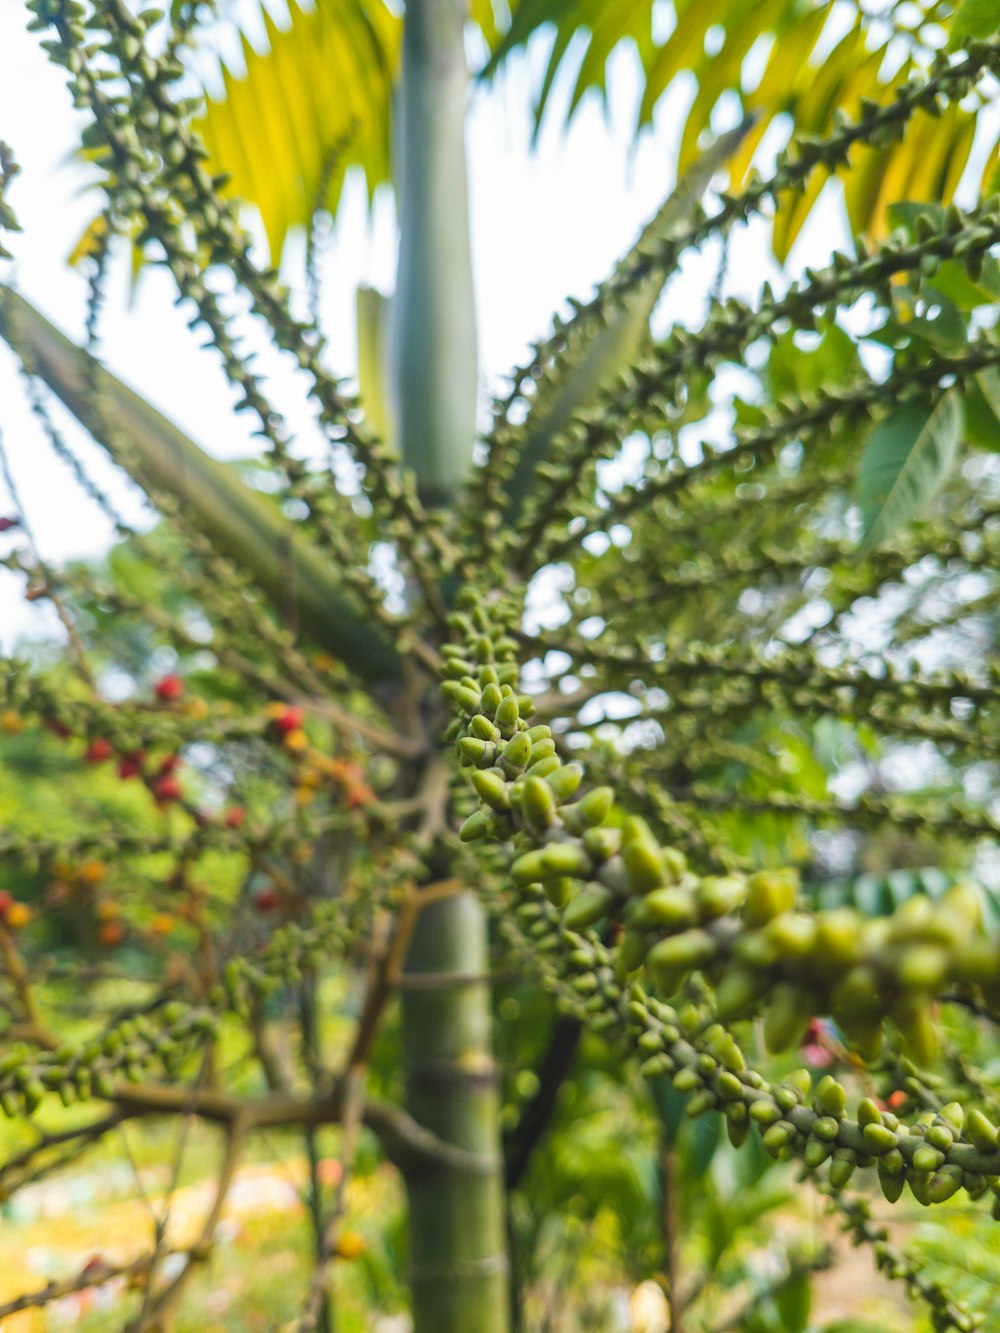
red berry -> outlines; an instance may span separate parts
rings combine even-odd
[[[158,804],[167,804],[180,800],[182,795],[181,786],[177,778],[168,774],[157,778],[152,785],[152,792]]]
[[[172,702],[180,699],[184,693],[184,682],[178,674],[168,674],[154,684],[154,693],[161,702]]]
[[[5,533],[10,530],[19,526],[19,519],[16,517],[0,517],[0,534]]]
[[[180,757],[176,754],[170,754],[163,759],[160,764],[158,770],[160,775],[167,775],[175,772],[181,762]]]
[[[241,828],[245,820],[246,816],[245,810],[239,806],[232,806],[225,811],[224,818],[224,822],[227,827],[234,830]]]
[[[145,757],[143,751],[134,751],[123,756],[118,765],[117,772],[120,779],[128,779],[138,776],[142,773]]]
[[[109,742],[102,738],[98,738],[91,742],[86,751],[84,757],[88,763],[100,763],[105,761],[113,755],[113,748]]]
[[[278,905],[280,900],[279,895],[276,889],[272,887],[267,887],[258,892],[253,901],[254,909],[262,914],[272,912]]]
[[[275,718],[275,725],[278,731],[283,735],[302,728],[305,720],[304,710],[296,706],[289,706]]]
[[[0,891],[0,920],[5,919],[8,912],[15,901],[12,894],[6,891]]]

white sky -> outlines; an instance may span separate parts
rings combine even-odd
[[[629,133],[638,85],[631,52],[613,62],[611,124],[595,100],[587,103],[564,136],[552,118],[535,153],[529,148],[529,62],[515,61],[494,90],[476,95],[469,124],[472,217],[483,381],[493,387],[568,294],[586,296],[628,246],[671,184],[677,112],[691,93],[682,85],[660,104],[654,126],[630,157]],[[10,197],[25,230],[14,242],[17,283],[28,298],[71,335],[81,337],[85,281],[67,267],[66,257],[95,209],[95,195],[81,194],[82,170],[68,161],[83,121],[71,108],[61,71],[49,64],[34,35],[26,33],[23,0],[0,0],[0,137],[10,142],[23,168]],[[173,301],[173,285],[164,272],[150,269],[129,309],[126,263],[117,264],[103,323],[103,355],[108,365],[217,457],[247,456],[250,421],[229,411],[230,394],[214,354],[202,352]],[[103,550],[112,536],[109,524],[53,456],[26,405],[12,356],[0,343],[0,425],[26,510],[44,558],[54,561]],[[390,287],[394,262],[393,217],[384,202],[369,229],[358,197],[349,200],[324,263],[324,320],[338,374],[354,368],[354,292],[359,280]],[[760,230],[734,239],[729,258],[729,289],[749,296],[772,272]],[[688,320],[703,300],[715,269],[711,254],[687,267],[668,294],[667,313]],[[800,263],[821,260],[844,236],[839,207],[833,202],[813,219],[796,250]],[[0,570],[0,652],[39,617],[22,601],[20,583]],[[273,379],[276,399],[295,427],[308,437],[312,419],[290,371]],[[138,501],[93,446],[85,446],[94,473],[111,484],[129,520],[141,513]],[[289,257],[288,277],[301,274],[301,248]],[[0,515],[11,509],[0,481]],[[67,435],[82,440],[67,417]]]

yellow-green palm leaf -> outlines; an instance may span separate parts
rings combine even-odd
[[[320,0],[312,10],[290,0],[288,21],[281,26],[265,12],[267,46],[258,51],[243,37],[245,71],[223,70],[224,90],[220,98],[210,98],[198,127],[210,154],[212,169],[229,175],[228,191],[258,207],[273,257],[278,258],[289,230],[307,224],[318,207],[334,212],[349,168],[362,169],[370,196],[389,177],[391,93],[398,59],[401,21],[381,0]]]

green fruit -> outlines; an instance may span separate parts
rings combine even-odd
[[[495,742],[501,740],[501,734],[498,728],[481,712],[473,716],[469,725],[469,730],[473,736],[486,741]]]
[[[620,845],[620,835],[618,830],[610,827],[589,828],[583,833],[582,841],[589,854],[598,862],[603,862],[608,860],[618,852]]]
[[[520,717],[520,712],[517,699],[514,695],[509,695],[501,700],[494,714],[494,723],[504,736],[513,735]]]
[[[695,907],[690,894],[686,891],[675,887],[657,888],[637,901],[642,919],[650,925],[661,925],[670,929],[684,928],[693,925],[696,919]]]
[[[866,1097],[859,1102],[857,1115],[858,1121],[862,1129],[868,1124],[882,1125],[882,1114],[873,1099]]]
[[[481,702],[481,692],[476,688],[472,687],[450,680],[444,682],[442,686],[443,692],[447,693],[456,704],[468,714],[474,714],[479,711]]]
[[[891,1130],[880,1124],[870,1123],[864,1126],[863,1136],[866,1146],[874,1155],[878,1156],[891,1150],[896,1147],[898,1140],[896,1135]]]
[[[705,877],[699,883],[695,893],[696,900],[703,919],[711,920],[733,912],[743,901],[746,894],[746,881],[737,876],[723,876],[719,877]]]
[[[817,927],[814,918],[805,914],[788,912],[779,915],[769,922],[763,936],[775,949],[777,956],[790,960],[801,959],[812,952],[817,934]]]
[[[545,830],[552,824],[556,814],[556,801],[550,786],[538,777],[525,777],[521,795],[521,809],[526,819],[537,829]]]
[[[765,1130],[762,1136],[762,1143],[766,1151],[773,1157],[778,1157],[781,1152],[794,1139],[794,1127],[786,1122],[780,1120]]]
[[[745,1087],[741,1080],[734,1074],[727,1070],[723,1070],[717,1075],[715,1087],[718,1093],[724,1102],[743,1101]]]
[[[961,1134],[965,1124],[965,1108],[959,1103],[954,1101],[944,1105],[937,1114],[952,1127],[956,1134]]]
[[[816,933],[810,953],[810,958],[821,976],[835,976],[856,962],[861,942],[858,915],[851,910],[844,908],[818,913],[816,919]]]
[[[465,765],[485,768],[492,767],[497,754],[497,747],[492,743],[473,737],[465,736],[458,741],[458,748],[461,760]]]
[[[614,798],[614,790],[610,787],[598,787],[589,792],[578,802],[577,806],[584,823],[592,827],[602,824],[612,809]]]
[[[769,978],[765,972],[743,967],[737,964],[729,966],[716,989],[716,1008],[720,1017],[726,1019],[736,1018],[747,1012],[767,989]],[[671,893],[677,890],[661,890],[660,893]]]
[[[966,1120],[966,1132],[970,1140],[976,1148],[982,1152],[991,1153],[996,1150],[998,1141],[998,1130],[980,1110],[973,1108],[968,1112]]]
[[[762,926],[781,913],[790,911],[794,905],[798,890],[798,876],[794,870],[759,871],[749,880],[744,908],[744,916],[749,925]]]
[[[856,1156],[850,1149],[837,1149],[831,1162],[829,1173],[829,1180],[831,1187],[837,1190],[843,1189],[849,1182],[856,1166]]]
[[[834,1079],[831,1075],[827,1074],[818,1083],[814,1093],[814,1107],[818,1114],[832,1116],[838,1119],[843,1116],[846,1105],[846,1094],[842,1085]]]
[[[728,1138],[733,1147],[738,1148],[742,1146],[746,1140],[750,1129],[750,1124],[749,1120],[736,1121],[730,1118],[727,1113],[725,1122]]]
[[[760,1124],[768,1125],[773,1123],[780,1118],[780,1112],[773,1102],[765,1098],[754,1101],[750,1106],[749,1111],[750,1118]]]
[[[616,952],[616,962],[626,975],[634,971],[641,966],[645,959],[649,948],[649,939],[646,932],[635,929],[627,929],[623,933]]]
[[[479,810],[470,815],[464,822],[459,830],[459,837],[462,842],[471,842],[486,837],[489,832],[488,818],[483,811]]]
[[[812,1015],[809,995],[803,988],[791,983],[781,983],[775,987],[764,1015],[764,1039],[768,1050],[776,1054],[788,1049],[798,1043]]]
[[[892,1007],[892,1016],[906,1045],[909,1053],[918,1065],[926,1066],[934,1062],[938,1052],[938,1037],[933,1020],[930,1000],[924,995],[917,994],[901,997]]]
[[[830,1143],[822,1139],[810,1138],[807,1142],[803,1154],[803,1161],[808,1168],[815,1170],[828,1158],[833,1150]]]
[[[557,756],[551,755],[532,763],[526,771],[527,775],[541,778],[546,777],[553,773],[560,768],[561,762]]]
[[[713,938],[704,931],[693,929],[660,941],[649,951],[648,960],[652,967],[678,968],[690,971],[701,967],[715,955],[717,947]]]
[[[579,932],[585,930],[607,916],[615,901],[615,895],[603,885],[589,882],[575,897],[564,912],[563,923],[568,930]]]
[[[897,963],[896,974],[898,984],[905,989],[932,992],[936,991],[946,979],[949,967],[949,956],[945,949],[939,946],[930,944],[914,944],[904,950]]]
[[[623,834],[622,857],[626,867],[633,892],[640,894],[645,894],[661,885],[665,877],[659,848],[652,836],[627,838],[627,834]]]
[[[494,718],[497,710],[500,706],[503,698],[499,685],[494,682],[485,683],[481,696],[480,705],[484,714],[490,718]]]
[[[923,1174],[929,1174],[935,1170],[944,1163],[944,1155],[934,1148],[927,1145],[921,1145],[914,1152],[911,1160],[911,1164],[914,1170]]]
[[[531,751],[531,742],[523,732],[512,737],[503,748],[502,755],[502,765],[515,773],[523,769],[530,759]]]
[[[575,763],[564,764],[557,770],[550,774],[547,781],[558,801],[562,802],[569,799],[577,790],[584,776],[584,771],[582,765]]]
[[[500,774],[493,770],[477,770],[472,773],[472,785],[483,802],[496,810],[506,809],[509,805],[509,796],[508,785]]]
[[[962,1187],[963,1179],[961,1167],[945,1166],[931,1177],[927,1185],[927,1195],[930,1203],[934,1204],[941,1203],[952,1197]]]
[[[888,1202],[892,1204],[896,1203],[903,1193],[906,1181],[904,1175],[889,1175],[878,1169],[878,1180],[884,1196]]]
[[[555,907],[560,909],[566,906],[572,894],[573,880],[566,878],[558,878],[546,882],[543,886],[543,890],[547,898]]]

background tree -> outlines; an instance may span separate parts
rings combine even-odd
[[[45,567],[28,540],[7,561],[64,619],[69,659],[57,672],[11,663],[4,685],[9,729],[36,720],[145,790],[165,819],[148,828],[94,808],[68,842],[17,825],[4,837],[6,863],[44,869],[75,903],[96,860],[105,918],[149,956],[126,1004],[93,987],[93,1026],[63,1042],[23,960],[45,944],[20,900],[3,901],[10,1039],[0,1094],[12,1114],[32,1113],[50,1094],[109,1103],[99,1119],[45,1133],[6,1168],[13,1183],[134,1116],[195,1115],[222,1126],[225,1148],[216,1201],[184,1265],[166,1278],[162,1233],[144,1266],[134,1328],[165,1326],[210,1243],[247,1136],[263,1128],[298,1126],[312,1163],[316,1266],[299,1327],[329,1322],[329,1265],[343,1247],[344,1192],[363,1123],[401,1171],[408,1191],[410,1297],[417,1330],[508,1328],[505,1182],[516,1188],[549,1117],[581,1023],[642,1058],[666,1139],[676,1138],[676,1091],[692,1113],[720,1110],[735,1145],[758,1123],[764,1149],[828,1181],[851,1230],[951,1328],[974,1323],[841,1193],[858,1165],[874,1168],[887,1198],[979,1197],[1000,1174],[989,1081],[952,1042],[976,1046],[963,1012],[987,1022],[996,1000],[995,940],[969,877],[995,849],[995,520],[997,217],[995,197],[946,208],[982,124],[974,173],[990,181],[996,139],[987,113],[1000,61],[992,16],[977,4],[901,19],[861,15],[816,76],[808,64],[828,9],[754,6],[713,28],[711,7],[678,7],[673,36],[643,46],[648,106],[679,68],[700,77],[683,149],[688,174],[607,282],[532,351],[475,443],[476,373],[465,199],[463,15],[450,0],[410,0],[402,26],[396,183],[401,231],[398,289],[361,407],[325,365],[322,336],[255,250],[223,188],[241,189],[239,153],[276,257],[287,230],[336,197],[338,177],[355,158],[380,179],[398,27],[383,11],[327,5],[294,21],[208,111],[179,97],[200,5],[176,5],[171,15],[41,0],[30,7],[89,122],[83,146],[102,172],[107,207],[88,237],[90,347],[78,349],[8,288],[0,314],[56,450],[78,467],[51,419],[39,380],[54,390],[147,493],[176,535],[161,546],[118,525],[132,555],[169,574],[170,597]],[[206,456],[93,360],[106,261],[118,235],[170,271],[265,440],[256,488]],[[776,249],[784,253],[827,177],[841,170],[853,220],[875,238],[747,304],[712,295],[702,324],[650,339],[652,306],[685,254],[774,206]],[[563,1011],[501,1158],[498,1082],[491,1050],[490,957],[538,974]],[[360,496],[302,457],[239,342],[229,308],[236,295],[302,369],[334,462],[352,461]],[[830,1015],[869,1066],[850,1117],[841,1084],[766,1065],[751,1021],[759,1011],[770,1050],[791,1047],[809,1019]],[[110,615],[172,644],[181,667],[115,701],[90,655]],[[355,1031],[330,1070],[323,1000],[329,957],[339,949],[367,977]],[[790,110],[800,128],[769,170],[705,212],[698,200],[727,161],[741,180],[769,116]],[[336,57],[348,40],[359,57],[344,68],[346,118],[328,117],[284,61]],[[365,1089],[389,1003],[398,990],[404,1108]],[[919,869],[903,906],[828,881],[861,859]],[[604,31],[602,6],[590,30],[576,91],[600,84],[607,51],[649,21],[649,6]],[[746,109],[763,111],[694,157],[699,130],[737,81]],[[503,34],[479,13],[497,63],[553,14],[521,6]],[[314,1134],[341,1124],[341,1184],[324,1200]],[[220,1057],[238,1029],[266,1091],[238,1084]],[[743,87],[744,56],[768,32],[777,38],[757,88]],[[278,994],[297,1017],[294,1069],[280,1056]],[[160,900],[182,905],[176,945],[162,947]],[[877,1091],[905,1091],[912,1117],[878,1106]],[[560,23],[551,73],[586,14]],[[686,1293],[671,1284],[675,1330]]]

